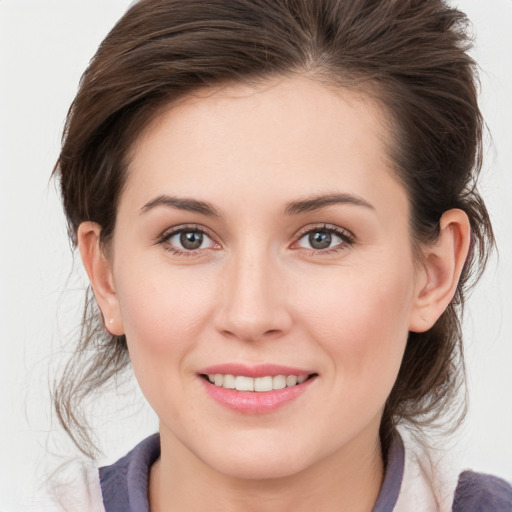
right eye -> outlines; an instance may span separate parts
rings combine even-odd
[[[159,242],[164,245],[166,249],[176,254],[181,254],[188,255],[194,252],[205,249],[214,249],[219,248],[219,245],[215,242],[202,230],[198,228],[180,228],[165,234]]]

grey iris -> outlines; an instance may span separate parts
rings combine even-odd
[[[327,248],[331,245],[332,237],[331,233],[324,231],[317,231],[309,234],[309,243],[313,249],[323,249]]]
[[[203,240],[203,234],[198,232],[191,231],[187,232],[182,232],[180,235],[180,242],[183,247],[188,250],[192,250],[200,248],[202,244]]]

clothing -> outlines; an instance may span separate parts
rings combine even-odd
[[[425,456],[407,441],[405,445],[402,436],[396,433],[389,452],[384,483],[372,512],[512,512],[512,486],[503,480],[494,476],[465,471],[454,477],[447,476],[447,472],[440,471],[439,464],[425,464]],[[148,497],[148,479],[151,466],[160,454],[160,439],[157,433],[144,440],[125,456],[112,465],[95,470],[91,468],[81,473],[82,488],[84,483],[89,487],[88,495],[74,493],[73,502],[67,501],[60,510],[70,512],[149,512]],[[437,468],[434,473],[429,466]]]

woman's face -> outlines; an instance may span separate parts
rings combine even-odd
[[[176,104],[150,125],[134,147],[126,185],[120,200],[110,262],[119,313],[114,322],[125,332],[135,374],[147,399],[160,418],[162,446],[174,446],[175,452],[226,474],[252,478],[289,476],[319,463],[367,453],[369,446],[378,448],[378,428],[384,404],[396,378],[413,318],[420,285],[411,248],[407,194],[392,172],[385,148],[386,131],[384,115],[373,103],[347,90],[335,91],[306,78],[286,78],[253,88],[238,85],[205,91]]]

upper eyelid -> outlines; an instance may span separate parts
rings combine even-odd
[[[194,224],[184,224],[182,225],[174,226],[167,229],[162,232],[157,238],[159,241],[168,239],[180,232],[189,231],[194,231],[198,232],[207,236],[217,243],[217,237],[212,231],[205,227],[200,225]]]
[[[345,228],[338,226],[325,223],[321,223],[317,225],[307,226],[298,231],[295,236],[296,240],[298,240],[307,234],[312,232],[317,231],[323,230],[332,232],[342,236],[352,241],[356,238],[355,237],[352,232]]]

